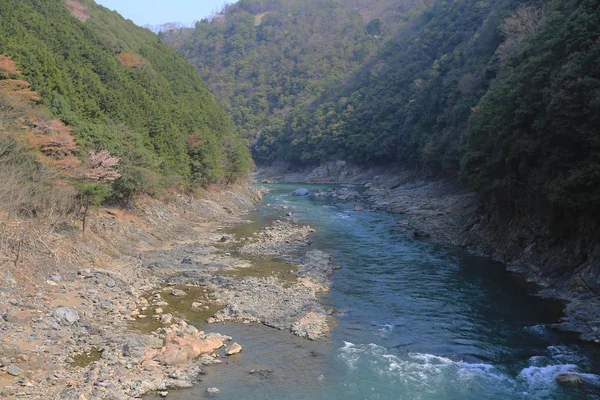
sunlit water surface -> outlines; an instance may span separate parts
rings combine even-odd
[[[311,342],[293,337],[290,333],[261,326],[226,325],[202,326],[206,331],[215,331],[231,335],[245,347],[242,353],[226,360],[223,365],[210,367],[201,385],[189,391],[171,392],[169,399],[203,399],[207,387],[219,387],[221,399],[396,399],[400,400],[503,399],[600,399],[600,352],[596,349],[548,327],[561,317],[560,304],[530,296],[521,280],[504,271],[502,266],[481,258],[470,256],[459,250],[416,239],[409,233],[395,226],[400,217],[378,212],[353,211],[354,203],[336,203],[331,199],[291,196],[298,185],[273,185],[275,191],[266,196],[258,213],[252,215],[254,225],[241,229],[245,235],[290,209],[295,219],[316,228],[312,247],[330,251],[341,268],[334,277],[334,287],[324,301],[337,310],[335,317],[337,322],[328,341]],[[580,388],[564,388],[554,382],[555,375],[573,371],[580,373],[586,383]]]

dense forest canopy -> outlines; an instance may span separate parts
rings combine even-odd
[[[19,73],[2,73],[0,79],[22,79],[29,82],[39,95],[41,105],[50,109],[53,115],[71,127],[79,146],[79,155],[85,158],[89,151],[106,151],[120,159],[120,177],[114,187],[128,193],[172,184],[191,185],[206,184],[243,175],[249,169],[248,150],[237,136],[234,125],[196,73],[195,69],[176,52],[164,45],[156,35],[125,20],[116,13],[97,5],[91,0],[5,0],[0,11],[0,54],[11,57],[18,65]]]
[[[375,2],[364,0],[341,1],[325,0],[253,0],[239,2],[226,8],[224,15],[217,15],[210,24],[208,20],[197,22],[195,29],[183,29],[161,33],[163,40],[180,51],[198,70],[225,109],[229,112],[245,137],[252,139],[260,132],[282,132],[291,113],[305,109],[327,93],[335,93],[348,75],[365,63],[384,42],[409,21],[410,15],[419,10],[420,1],[411,0],[399,1],[388,0]],[[259,161],[265,157],[255,154]]]
[[[394,163],[463,179],[491,202],[513,211],[556,215],[557,210],[581,210],[598,204],[600,121],[600,19],[599,2],[591,0],[550,1],[526,0],[440,0],[403,2],[314,0],[309,2],[244,0],[229,8],[214,20],[198,23],[195,29],[169,32],[162,37],[193,62],[246,137],[255,137],[253,151],[256,161],[262,163],[284,160],[298,164],[314,164],[340,158],[365,164]]]

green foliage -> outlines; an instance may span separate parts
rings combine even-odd
[[[375,35],[380,35],[382,32],[382,22],[380,18],[375,18],[369,22],[366,27],[366,31],[368,34]]]
[[[77,196],[79,200],[84,208],[93,208],[98,207],[107,199],[111,196],[111,191],[109,186],[103,183],[89,182],[75,182],[74,185],[77,192]]]
[[[195,29],[169,33],[163,37],[194,63],[247,138],[255,138],[253,149],[256,161],[266,163],[278,160],[312,164],[341,157],[361,163],[398,163],[452,176],[461,175],[489,201],[510,211],[532,212],[548,215],[595,210],[600,198],[600,3],[593,0],[550,0],[544,3],[526,0],[433,0],[422,2],[404,2],[384,11],[390,2],[353,3],[355,9],[342,2],[319,0],[304,2],[293,0],[245,0],[229,8],[222,19],[197,24]],[[386,41],[374,39],[383,34]]]
[[[84,154],[89,150],[107,150],[120,157],[127,155],[150,172],[157,173],[166,178],[177,176],[180,182],[194,184],[192,170],[198,162],[216,169],[205,173],[211,183],[221,175],[222,142],[237,140],[234,126],[192,67],[173,50],[164,45],[152,32],[141,28],[89,0],[80,0],[91,16],[84,23],[72,16],[63,0],[6,0],[0,10],[0,53],[11,55],[27,79],[56,116],[72,127]],[[213,142],[216,150],[200,154],[187,148],[187,136],[199,131]],[[214,157],[208,160],[197,157]]]
[[[320,97],[336,89],[347,75],[359,67],[384,42],[382,37],[373,36],[384,32],[387,25],[392,33],[406,20],[397,15],[404,6],[393,0],[380,1],[376,4],[369,0],[355,0],[352,7],[338,1],[324,0],[244,0],[228,7],[221,18],[197,23],[195,28],[165,32],[160,35],[166,43],[178,49],[198,70],[201,76],[209,85],[221,104],[232,116],[243,137],[251,141],[260,133],[264,139],[283,134],[278,128],[297,110],[306,110]],[[259,160],[274,159],[273,149],[269,146],[268,155],[257,151],[255,155]],[[379,15],[370,22],[360,14]],[[410,0],[402,3],[411,4],[416,1]]]
[[[468,136],[462,161],[462,172],[472,186],[487,196],[510,207],[543,209],[552,213],[594,211],[600,198],[600,84],[600,3],[592,0],[555,1],[548,2],[543,20],[536,33],[530,37],[508,58],[507,63],[498,80],[482,100],[470,119]]]
[[[131,163],[122,163],[119,168],[121,175],[121,177],[113,183],[112,188],[113,193],[119,200],[128,201],[137,194],[144,193],[151,195],[157,195],[164,184],[161,180],[160,175],[150,169],[135,165]]]
[[[524,1],[514,0],[492,0],[484,2],[436,0],[420,12],[412,9],[413,21],[393,39],[388,41],[358,72],[345,78],[345,83],[332,94],[326,93],[317,100],[314,111],[309,114],[304,110],[292,113],[281,130],[261,135],[256,154],[258,159],[269,161],[282,157],[295,162],[312,163],[335,158],[343,158],[362,163],[401,163],[454,174],[458,173],[461,154],[461,142],[472,109],[486,92],[500,67],[501,62],[497,50],[503,39],[499,26]],[[376,29],[379,25],[375,18],[367,26],[367,30]]]
[[[226,148],[227,159],[228,161],[224,169],[224,173],[228,182],[232,182],[244,175],[247,171],[251,169],[251,165],[247,147],[243,145],[240,141],[231,141]]]
[[[82,235],[85,235],[87,225],[89,218],[89,213],[90,209],[98,208],[103,202],[111,196],[111,192],[110,188],[106,183],[96,182],[75,182],[74,186],[77,192],[77,198],[81,206]]]

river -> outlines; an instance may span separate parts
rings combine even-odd
[[[170,393],[169,399],[204,399],[206,387],[219,387],[221,399],[270,399],[289,400],[312,399],[389,399],[406,400],[495,399],[600,399],[600,350],[549,327],[561,317],[561,304],[529,295],[530,290],[521,279],[505,271],[503,266],[483,258],[471,256],[459,249],[416,238],[410,233],[395,226],[401,217],[380,212],[353,211],[353,203],[335,202],[331,199],[308,196],[298,197],[290,195],[300,185],[273,185],[274,191],[266,196],[258,212],[252,215],[254,224],[244,230],[257,229],[283,213],[282,205],[288,206],[297,221],[316,227],[312,246],[330,252],[341,268],[334,277],[334,287],[322,301],[335,309],[335,325],[328,340],[321,342],[310,342],[264,326],[248,326],[236,324],[202,326],[203,329],[231,335],[244,346],[243,352],[218,366],[211,366],[201,385],[191,390]],[[577,370],[586,383],[580,388],[563,388],[553,381],[557,374]]]

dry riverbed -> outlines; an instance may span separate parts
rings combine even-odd
[[[34,245],[24,250],[29,257],[5,271],[0,292],[0,397],[39,399],[129,399],[154,391],[166,396],[170,390],[190,387],[199,382],[210,365],[244,349],[243,337],[235,338],[202,331],[203,322],[216,324],[228,321],[265,324],[315,341],[328,336],[331,311],[319,304],[319,297],[328,291],[335,266],[328,254],[311,249],[309,238],[312,228],[296,224],[291,218],[277,220],[246,236],[227,234],[227,227],[243,223],[242,215],[252,210],[261,197],[252,187],[239,187],[228,191],[208,193],[201,199],[179,196],[165,203],[147,199],[129,211],[105,209],[98,212],[85,239],[81,238],[74,225],[39,233],[48,254],[39,256]]]

